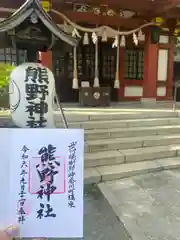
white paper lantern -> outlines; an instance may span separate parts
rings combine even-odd
[[[12,72],[10,76],[10,84],[9,88],[10,106],[11,115],[13,120],[16,125],[22,128],[55,128],[53,116],[53,104],[55,93],[55,82],[53,74],[49,69],[42,65],[38,63],[23,63],[23,64],[15,68]]]

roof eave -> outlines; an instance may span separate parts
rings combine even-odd
[[[5,32],[11,30],[15,28],[19,25],[24,21],[34,12],[38,15],[37,16],[48,29],[58,38],[68,44],[72,46],[76,46],[78,45],[78,41],[74,38],[68,34],[62,31],[53,21],[48,14],[46,14],[41,5],[39,1],[40,0],[27,0],[22,6],[7,19],[3,20],[5,21],[0,22],[0,32]]]
[[[74,38],[68,34],[62,31],[53,21],[50,23],[48,18],[45,17],[43,13],[38,10],[35,10],[36,13],[39,18],[45,25],[49,30],[50,31],[57,37],[63,41],[67,43],[72,46],[76,46],[78,45],[78,41]]]
[[[15,28],[28,18],[32,13],[33,11],[33,9],[28,9],[28,10],[17,17],[16,15],[12,15],[11,17],[0,22],[0,32],[5,32],[11,30]]]

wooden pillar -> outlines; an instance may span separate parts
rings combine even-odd
[[[167,82],[166,99],[168,100],[172,100],[173,96],[173,84],[174,68],[174,47],[175,49],[174,37],[170,37],[170,44],[168,63],[168,75]]]
[[[50,69],[52,72],[52,51],[48,51],[46,52],[39,52],[39,59],[43,65]]]
[[[143,99],[141,100],[148,101],[155,101],[157,93],[156,95],[157,90],[156,86],[157,80],[158,59],[158,44],[152,44],[151,41],[150,29],[149,29],[146,35],[145,49],[144,64],[144,70],[143,89]]]

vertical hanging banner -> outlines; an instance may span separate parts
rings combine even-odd
[[[55,128],[53,116],[53,102],[55,94],[55,82],[53,74],[49,69],[44,66],[40,64],[34,63],[23,63],[17,67],[13,70],[10,76],[10,87],[9,91],[10,101],[10,109],[12,118],[14,122],[18,127],[25,128]]]
[[[1,212],[0,217],[0,227],[3,228],[3,224],[10,225],[20,225],[20,238],[83,238],[83,182],[84,160],[84,130],[80,129],[2,129],[0,132],[4,136],[5,141],[0,141],[1,145],[0,153],[2,154],[2,163],[5,167],[5,171],[1,171],[0,174],[2,195],[0,207]],[[9,148],[5,147],[8,141]]]

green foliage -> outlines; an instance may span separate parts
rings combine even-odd
[[[0,88],[1,90],[5,88],[8,88],[9,84],[9,77],[12,71],[12,70],[16,67],[8,64],[2,63],[0,65]]]
[[[9,88],[9,83],[10,75],[12,71],[12,70],[16,67],[9,64],[1,63],[0,64],[0,108],[9,108],[9,92],[8,94]]]

